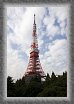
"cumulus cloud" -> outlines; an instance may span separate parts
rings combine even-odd
[[[66,38],[62,37],[63,36],[67,37],[67,32],[68,24],[67,26],[68,20],[68,9],[66,6],[60,7],[62,6],[56,7],[51,6],[47,8],[45,7],[22,7],[24,6],[18,7],[13,7],[7,6],[6,9],[7,10],[6,17],[6,24],[7,42],[7,76],[9,75],[13,77],[15,79],[17,79],[23,76],[27,68],[29,60],[29,56],[30,48],[32,40],[33,19],[34,13],[36,14],[37,33],[38,37],[38,44],[40,52],[40,58],[41,64],[45,73],[49,72],[49,75],[53,70],[56,74],[60,73],[60,75],[63,71],[67,70],[67,53],[66,53],[68,48],[67,46],[67,42]],[[64,11],[66,12],[63,12]]]
[[[67,41],[64,39],[60,40],[61,41],[57,40],[56,40],[51,43],[53,44],[49,44],[48,49],[47,53],[46,51],[45,53],[42,57],[41,55],[40,58],[43,59],[42,62],[43,65],[42,66],[44,67],[45,71],[51,73],[53,70],[57,75],[57,73],[62,74],[62,71],[67,71],[68,62],[67,57],[68,59],[68,50]]]
[[[44,21],[43,19],[43,23],[46,25],[46,29],[48,34],[47,35],[51,36],[49,37],[54,37],[54,36],[59,34],[62,35],[66,34],[66,27],[68,19],[69,13],[68,14],[69,8],[68,7],[66,8],[62,6],[60,7],[49,7],[48,10],[48,16],[45,16]],[[64,11],[64,12],[63,13],[63,11]]]

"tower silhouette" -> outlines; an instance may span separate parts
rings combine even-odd
[[[37,75],[41,75],[39,76],[43,77],[45,76],[45,74],[41,66],[39,58],[39,53],[38,44],[36,31],[36,27],[35,18],[35,13],[34,16],[34,22],[33,27],[32,40],[31,48],[30,53],[30,57],[27,69],[25,73],[25,76],[35,75],[33,74]]]

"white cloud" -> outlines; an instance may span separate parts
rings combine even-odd
[[[56,6],[47,8],[49,9],[49,13],[52,17],[53,14],[53,16],[58,18],[58,22],[59,22],[63,21],[66,17],[66,16],[70,15],[68,13],[69,9],[68,5],[64,5],[66,6]]]
[[[26,61],[21,59],[20,57],[19,59],[18,52],[17,50],[13,50],[8,44],[7,50],[8,48],[7,53],[7,77],[9,75],[13,77],[14,79],[21,78],[25,72],[27,65],[27,61],[28,63],[27,59]],[[23,71],[23,69],[24,69],[24,70]]]
[[[48,10],[48,14],[50,15],[46,16],[45,17],[43,21],[43,22],[46,26],[47,34],[45,34],[51,37],[53,37],[59,34],[62,35],[66,34],[66,30],[65,25],[66,25],[65,20],[66,18],[68,23],[69,19],[68,16],[69,18],[69,10],[68,6],[64,7],[65,6],[55,6],[57,7],[53,6],[55,7],[49,7]],[[56,20],[57,20],[57,21],[56,25],[54,25]],[[68,26],[67,27],[68,29]]]
[[[52,70],[53,71],[57,74],[58,72],[58,74],[62,74],[63,71],[67,71],[68,69],[67,70],[68,64],[68,58],[69,60],[68,53],[68,48],[66,39],[61,39],[63,40],[56,40],[51,43],[53,44],[49,44],[49,50],[47,52],[46,51],[44,55],[40,57],[42,61],[41,60],[43,68],[46,73],[49,72],[51,75]]]

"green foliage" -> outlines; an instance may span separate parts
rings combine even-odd
[[[12,77],[8,76],[7,81],[7,96],[10,97],[15,96],[15,85],[13,81]]]
[[[57,78],[54,72],[52,72],[51,78],[47,72],[47,75],[45,81],[41,81],[41,80],[40,76],[36,76],[31,79],[29,83],[25,81],[25,77],[22,77],[24,78],[17,80],[14,84],[12,77],[9,77],[8,75],[7,82],[7,96],[12,97],[10,96],[15,97],[66,97],[67,95],[67,72],[63,72],[63,75],[58,75]]]

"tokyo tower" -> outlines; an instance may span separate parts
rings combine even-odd
[[[36,27],[35,18],[35,13],[34,16],[34,22],[33,27],[32,40],[31,48],[30,53],[30,57],[27,69],[24,76],[28,76],[36,74],[34,75],[40,75],[41,77],[45,77],[45,74],[42,68],[39,58],[39,53],[38,44],[36,31]]]

